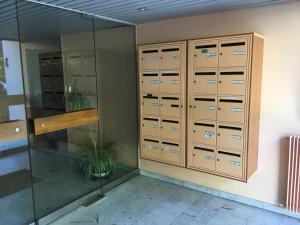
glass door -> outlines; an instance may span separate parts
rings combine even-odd
[[[115,22],[103,20],[92,16],[23,0],[0,1],[0,202],[0,224],[19,225],[49,219],[49,215],[83,197],[99,195],[136,174],[137,162],[137,106],[135,48],[135,28]]]
[[[34,197],[37,219],[42,218],[63,207],[88,194],[95,191],[101,192],[101,176],[105,175],[101,165],[101,159],[99,151],[99,122],[101,118],[97,101],[98,95],[94,45],[93,24],[93,19],[82,14],[25,1],[18,1],[18,9],[21,49],[26,99],[27,116],[31,127],[29,137],[32,167],[32,175],[40,181],[33,184]],[[79,39],[74,38],[75,33]]]
[[[115,22],[105,21],[95,17],[94,24],[95,45],[96,57],[96,66],[98,77],[98,86],[100,90],[99,96],[99,103],[101,111],[101,136],[103,141],[113,141],[118,147],[116,150],[117,160],[114,172],[102,182],[104,186],[113,181],[128,175],[137,168],[138,154],[138,141],[137,122],[138,118],[137,101],[136,53],[135,30],[135,26],[121,25]]]
[[[36,177],[31,178],[31,172],[28,142],[25,103],[23,84],[20,47],[20,42],[18,36],[18,29],[16,9],[16,5],[14,1],[1,1],[0,6],[0,13],[1,17],[0,26],[0,210],[0,224],[19,225],[33,222],[35,219],[33,203],[32,186],[32,182],[36,184],[40,182],[40,179]]]

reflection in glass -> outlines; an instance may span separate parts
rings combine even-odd
[[[19,225],[34,222],[34,211],[32,193],[31,182],[38,183],[40,180],[34,177],[31,181],[31,172],[29,160],[29,152],[27,134],[27,128],[24,101],[22,73],[20,49],[20,45],[18,37],[18,27],[16,15],[16,6],[14,1],[1,1],[0,6],[0,13],[1,17],[0,24],[0,112],[0,210],[0,224]]]
[[[86,148],[86,139],[98,137],[98,112],[96,79],[93,28],[93,19],[85,18],[80,14],[55,8],[24,1],[18,1],[19,26],[22,51],[23,71],[25,79],[26,106],[33,130],[30,136],[32,170],[33,176],[38,177],[42,181],[33,185],[37,218],[41,218],[91,192],[101,187],[100,179],[93,180],[83,174],[78,165],[78,155],[82,148]],[[66,44],[62,37],[74,34],[83,34],[85,38],[78,43],[71,40]],[[82,45],[78,49],[78,44]]]
[[[0,43],[0,206],[0,224],[18,225],[34,221],[34,217],[39,219],[96,190],[101,193],[101,188],[137,168],[137,129],[135,47],[135,32],[134,27],[102,20],[82,14],[21,0],[17,0],[18,26],[16,16],[16,6],[10,1],[1,1],[1,10],[5,8],[3,15],[10,9],[9,15],[0,18]],[[12,16],[11,21],[7,24],[7,19]]]
[[[114,141],[121,147],[117,149],[118,158],[118,169],[115,175],[104,181],[105,183],[117,178],[137,168],[137,117],[137,112],[136,71],[135,28],[131,26],[124,26],[107,29],[101,29],[102,21],[95,19],[95,33],[96,63],[97,72],[99,76],[98,83],[101,93],[99,103],[101,107],[101,116],[102,120],[101,127],[101,132],[105,139]]]
[[[23,71],[25,79],[26,106],[33,130],[30,136],[31,159],[33,176],[38,177],[42,181],[33,185],[37,217],[40,218],[60,208],[118,178],[136,168],[136,153],[137,147],[136,120],[135,60],[134,28],[127,29],[121,24],[100,20],[81,14],[19,0],[18,5],[20,37],[22,48]],[[127,91],[126,86],[117,91],[118,86],[111,83],[117,81],[122,78],[125,85],[129,84],[134,90]],[[116,35],[120,35],[116,42],[122,48],[115,47],[108,41]],[[97,49],[94,43],[104,35],[103,44],[97,41]],[[130,104],[131,108],[126,113],[122,113]],[[120,73],[129,77],[123,79]],[[117,33],[111,33],[115,28]],[[106,60],[104,54],[108,54]],[[116,126],[117,121],[121,122]]]

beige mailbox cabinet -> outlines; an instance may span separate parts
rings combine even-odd
[[[257,168],[260,101],[261,80],[264,37],[253,33],[239,35],[199,39],[186,42],[180,42],[144,45],[139,46],[139,73],[140,95],[140,139],[141,158],[184,167],[242,181],[247,181]],[[188,75],[186,78],[186,57],[188,68]],[[186,54],[186,43],[188,43],[188,54]]]
[[[186,42],[176,42],[172,43],[144,45],[139,47],[139,72],[140,94],[140,129],[141,157],[143,158],[184,167],[186,165],[185,154],[186,145],[185,141],[186,131],[186,99],[185,91],[186,81]]]
[[[243,181],[247,181],[257,168],[258,140],[259,124],[260,102],[260,94],[263,48],[263,38],[256,34],[249,34],[211,38],[201,39],[189,41],[188,48],[189,53],[188,58],[188,108],[187,119],[188,123],[187,134],[188,138],[187,143],[187,167],[193,169],[215,174]]]

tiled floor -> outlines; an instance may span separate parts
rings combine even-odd
[[[33,174],[33,176],[42,180],[38,183],[34,184],[35,204],[35,208],[37,215],[39,218],[75,200],[84,195],[89,193],[114,180],[126,174],[128,171],[119,168],[113,175],[106,179],[93,181],[85,178],[74,166],[74,161],[61,155],[54,154],[49,152],[44,152],[32,150],[31,155]],[[27,188],[16,193],[0,198],[0,225],[22,225],[30,223],[34,220],[33,210],[32,193],[31,188]],[[29,161],[27,151],[4,157],[0,157],[0,176],[9,173],[24,169],[29,169]]]
[[[88,207],[82,207],[56,221],[51,225],[143,225],[300,225],[300,220],[284,216],[274,213],[234,202],[192,190],[146,177],[140,175],[124,184],[107,193],[105,198]]]

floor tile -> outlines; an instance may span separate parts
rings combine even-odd
[[[107,225],[300,225],[300,221],[296,219],[274,213],[228,200],[175,185],[140,175],[137,177],[119,186],[106,194],[105,198],[88,207],[82,207],[54,222],[52,225],[70,225],[79,224],[83,220],[85,225],[92,225],[96,224]]]

